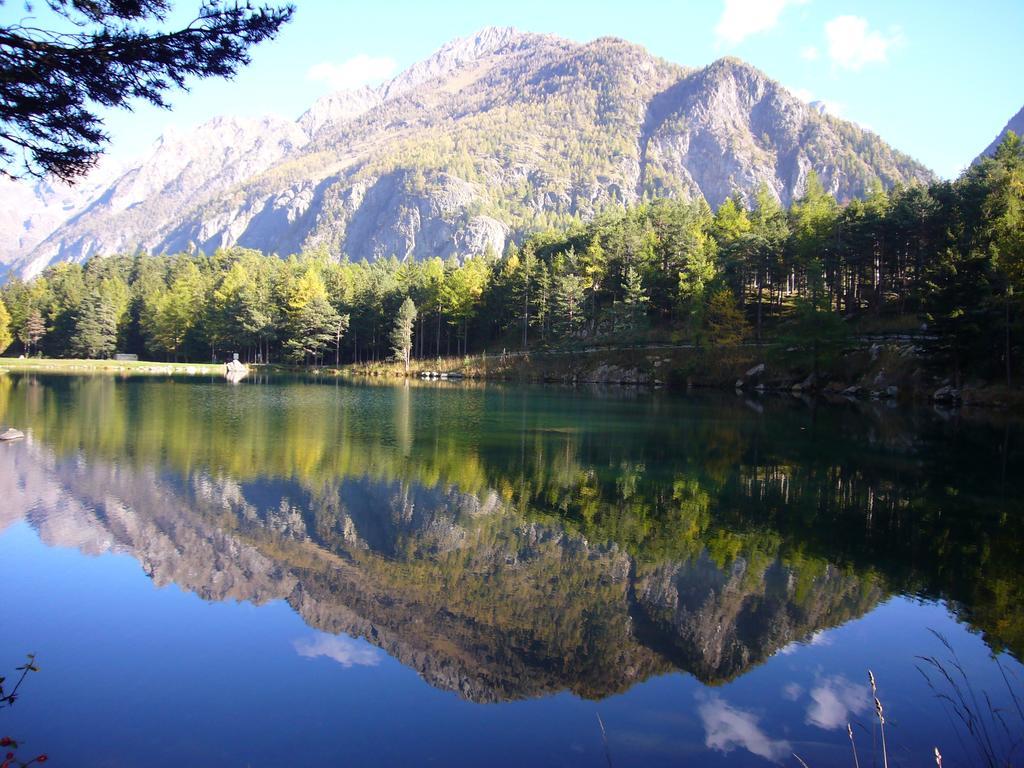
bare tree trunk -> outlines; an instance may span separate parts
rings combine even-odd
[[[529,278],[527,275],[526,286],[524,292],[523,332],[522,343],[524,350],[528,349],[528,333],[529,311]]]
[[[1010,317],[1010,297],[1012,293],[1012,288],[1008,286],[1006,292],[1004,299],[1004,322],[1005,330],[1004,335],[1005,353],[1005,366],[1007,387],[1012,386],[1011,344]]]
[[[759,344],[761,342],[762,332],[762,281],[760,277],[758,278],[757,293],[756,329],[756,339]]]

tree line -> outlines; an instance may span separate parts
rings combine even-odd
[[[490,252],[462,259],[347,261],[321,250],[282,258],[239,247],[221,249],[212,254],[119,255],[53,266],[32,281],[11,280],[0,292],[0,346],[27,355],[106,357],[118,351],[171,360],[226,359],[235,351],[248,360],[322,364],[462,355],[487,350],[544,348],[659,340],[710,346],[784,339],[817,347],[869,322],[880,328],[896,317],[926,324],[934,358],[956,373],[1012,378],[1020,367],[1022,279],[1024,275],[1024,145],[1011,133],[994,154],[971,167],[956,180],[870,191],[866,198],[839,205],[812,171],[802,196],[786,210],[765,185],[747,203],[737,195],[712,212],[705,202],[658,199],[606,212],[591,221],[532,234],[500,255]]]

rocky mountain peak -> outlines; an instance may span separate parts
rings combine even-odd
[[[1024,106],[1009,121],[992,142],[973,162],[977,163],[984,157],[991,156],[1010,131],[1014,132],[1018,137],[1024,135]]]
[[[313,137],[326,125],[340,125],[360,116],[381,103],[383,99],[379,88],[372,88],[367,85],[356,89],[348,89],[331,93],[318,99],[299,119],[298,123],[309,137]]]
[[[414,64],[380,88],[384,100],[406,93],[427,82],[448,77],[458,70],[471,64],[527,41],[530,36],[511,27],[487,27],[472,35],[450,41],[425,60]]]
[[[472,35],[450,41],[425,60],[417,62],[392,79],[376,87],[365,86],[335,92],[322,97],[299,118],[299,124],[311,138],[325,126],[339,126],[362,115],[390,99],[403,95],[430,81],[447,78],[462,68],[503,50],[525,42],[530,37],[512,27],[487,27]]]

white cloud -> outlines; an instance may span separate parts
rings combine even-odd
[[[794,88],[790,90],[793,95],[813,108],[836,117],[843,117],[847,106],[842,102],[816,98],[810,90],[805,88]],[[814,644],[828,641],[819,637],[819,632],[807,642]],[[802,643],[794,643],[781,650],[785,653],[790,653]]]
[[[869,709],[870,701],[867,686],[853,683],[841,675],[826,678],[816,687],[809,692],[812,701],[807,710],[806,722],[828,730],[836,729],[845,726],[851,719],[850,714],[859,714]]]
[[[386,57],[372,57],[365,54],[359,54],[343,62],[321,62],[310,67],[305,76],[308,80],[325,83],[333,90],[353,89],[363,85],[379,83],[394,74],[398,65],[393,59]]]
[[[815,101],[826,113],[837,117],[841,117],[845,109],[845,105],[841,102],[825,99],[819,99]]]
[[[803,4],[809,0],[725,0],[723,12],[715,28],[716,41],[718,45],[736,45],[751,35],[770,30],[776,26],[783,11],[787,6]]]
[[[347,669],[353,666],[375,666],[379,664],[380,658],[378,650],[363,642],[344,635],[331,635],[323,633],[317,633],[314,637],[295,640],[292,645],[300,656],[307,658],[327,657],[337,662]]]
[[[828,55],[834,64],[844,69],[856,71],[871,63],[883,63],[887,61],[889,50],[903,41],[902,33],[895,29],[888,34],[869,29],[868,23],[864,18],[850,15],[837,17],[826,23],[825,30],[828,46]]]
[[[802,49],[800,54],[801,58],[810,61],[816,61],[820,56],[820,52],[818,48],[812,45],[813,46],[807,46]]]
[[[733,707],[717,696],[712,696],[699,705],[698,712],[705,729],[705,746],[727,753],[738,747],[771,761],[778,761],[790,754],[791,748],[789,741],[771,739],[761,729],[755,715],[740,709]]]

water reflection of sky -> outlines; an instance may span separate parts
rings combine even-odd
[[[3,732],[17,733],[64,765],[292,764],[300,755],[304,764],[375,762],[384,765],[437,763],[449,765],[600,764],[605,755],[595,714],[601,713],[615,765],[678,765],[689,756],[704,765],[792,764],[793,752],[815,766],[849,760],[845,723],[852,719],[863,757],[871,758],[873,724],[867,698],[866,669],[874,669],[890,721],[889,744],[905,765],[926,765],[936,737],[952,739],[942,715],[914,667],[914,654],[923,649],[944,652],[926,628],[941,630],[976,676],[978,688],[999,691],[1000,681],[981,639],[964,631],[941,605],[898,598],[812,642],[795,647],[726,685],[708,688],[680,673],[658,677],[597,703],[566,694],[503,704],[475,705],[423,683],[415,673],[363,640],[312,632],[283,600],[256,607],[248,602],[206,602],[174,586],[157,588],[130,556],[111,554],[90,557],[75,550],[43,545],[29,525],[17,522],[0,535],[0,581],[3,585],[5,630],[0,639],[0,655],[12,665],[26,649],[39,652],[42,671],[28,680],[21,703],[3,714]]]

